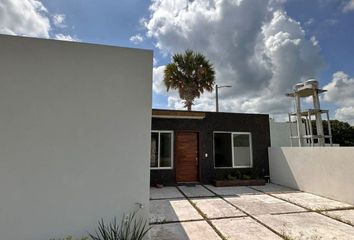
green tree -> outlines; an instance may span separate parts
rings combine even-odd
[[[184,100],[185,107],[190,111],[194,100],[199,97],[205,90],[211,92],[213,89],[215,82],[215,73],[214,69],[212,65],[202,54],[193,52],[192,50],[186,50],[184,54],[175,54],[172,59],[173,59],[172,63],[167,65],[164,71],[164,82],[166,86],[168,91],[171,89],[177,89],[179,93],[180,98]]]
[[[340,144],[340,146],[354,146],[354,127],[349,124],[349,123],[337,120],[330,120],[332,133],[332,139],[333,143],[338,144]],[[323,125],[325,134],[328,133],[328,126],[327,121],[323,121]],[[312,125],[314,133],[315,135],[316,133],[316,122],[312,120]],[[328,143],[327,139],[326,142]]]

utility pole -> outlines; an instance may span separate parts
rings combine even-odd
[[[221,88],[229,88],[233,86],[228,85],[218,86],[216,83],[216,89],[215,87],[216,93],[216,112],[219,112],[219,102],[218,97],[219,99],[218,93],[218,89]]]

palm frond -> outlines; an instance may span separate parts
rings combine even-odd
[[[172,59],[172,63],[166,65],[164,72],[164,83],[168,91],[171,89],[178,89],[180,97],[184,101],[185,105],[190,107],[192,105],[195,98],[198,98],[206,91],[212,92],[214,87],[215,81],[215,73],[213,65],[207,60],[205,56],[200,53],[196,53],[189,49],[187,49],[183,54],[179,53],[173,55]]]

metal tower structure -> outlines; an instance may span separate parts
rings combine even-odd
[[[289,114],[290,135],[291,146],[293,146],[293,140],[298,140],[298,147],[307,146],[325,146],[325,139],[329,139],[329,142],[332,147],[332,136],[330,123],[329,118],[329,111],[320,109],[319,93],[320,94],[327,91],[318,88],[318,83],[316,79],[311,79],[301,83],[295,85],[292,93],[285,94],[286,96],[293,97],[295,104],[295,111],[290,113]],[[301,112],[301,98],[305,98],[307,97],[312,97],[313,101],[313,109],[309,109]],[[322,114],[326,115],[328,127],[328,133],[329,134],[325,135],[322,121]],[[292,120],[295,116],[296,128],[296,135],[293,134],[291,127]],[[314,134],[311,122],[312,120],[316,120],[316,134]]]

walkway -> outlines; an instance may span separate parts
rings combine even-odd
[[[156,188],[151,188],[150,197],[150,222],[152,226],[149,237],[153,240],[178,240],[255,239],[317,239],[354,239],[354,206],[314,195],[309,193],[302,192],[272,184],[267,184],[266,186],[250,187],[227,187],[219,188],[209,185],[202,185]]]

